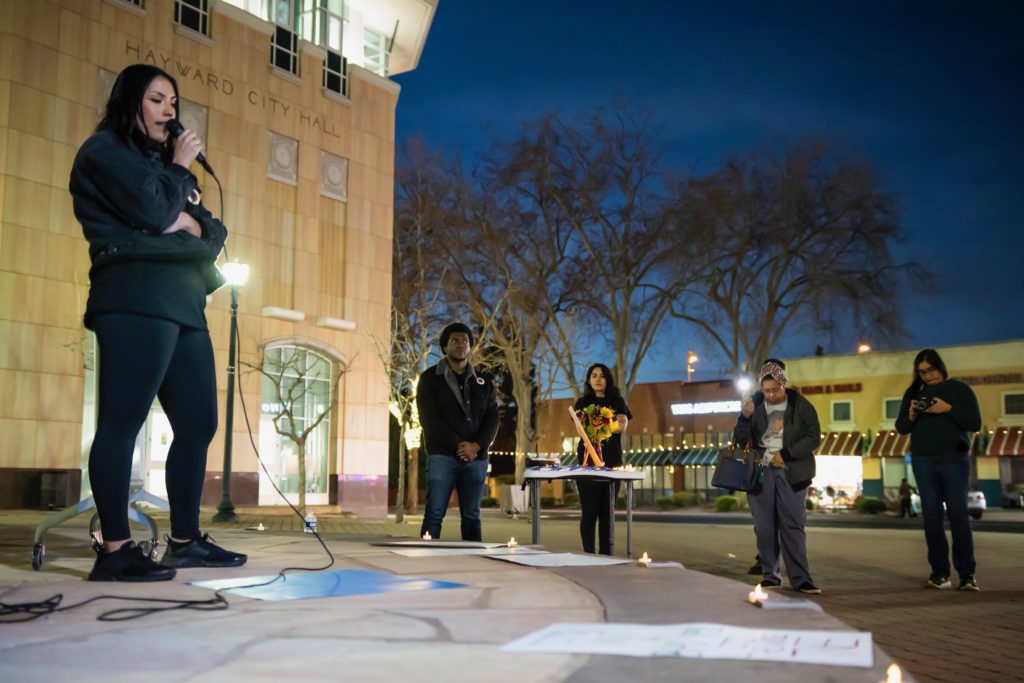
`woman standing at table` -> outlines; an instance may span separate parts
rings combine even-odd
[[[607,441],[601,444],[603,461],[607,467],[618,467],[623,465],[623,455],[621,437],[632,417],[608,367],[602,364],[594,364],[587,370],[583,395],[574,403],[574,409],[578,411],[591,405],[610,408],[615,414],[618,429]],[[579,492],[582,512],[580,526],[583,549],[588,553],[595,553],[594,533],[596,525],[598,529],[598,548],[600,554],[611,555],[613,547],[613,506],[621,484],[618,480],[613,483],[580,478],[576,480]],[[585,449],[581,439],[577,449],[578,463],[583,464]]]

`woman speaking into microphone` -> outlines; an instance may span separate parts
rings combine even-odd
[[[224,283],[214,264],[228,233],[202,204],[197,180],[189,169],[203,149],[197,133],[186,129],[175,138],[168,125],[178,117],[178,93],[175,79],[154,65],[138,64],[125,68],[116,79],[102,121],[78,151],[69,179],[74,211],[90,247],[90,288],[84,319],[85,326],[96,334],[98,349],[98,423],[89,458],[89,476],[103,535],[90,581],[157,581],[173,579],[176,568],[240,566],[247,557],[218,547],[199,529],[199,503],[204,480],[207,450],[217,427],[216,388],[213,351],[205,316],[206,296]],[[170,535],[160,564],[152,560],[131,539],[127,516],[132,457],[136,438],[148,415],[157,396],[174,432],[166,463],[166,486],[170,507]]]

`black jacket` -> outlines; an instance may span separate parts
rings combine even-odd
[[[208,294],[225,284],[223,278],[214,265],[227,237],[227,229],[201,204],[193,205],[186,199],[198,186],[197,179],[186,169],[175,164],[165,163],[154,150],[142,150],[133,143],[122,140],[112,130],[102,130],[89,137],[78,151],[71,172],[69,187],[73,200],[74,212],[88,241],[92,266],[89,277],[97,270],[113,264],[135,261],[168,262],[194,262],[199,269]],[[183,230],[166,235],[161,232],[176,220],[181,211],[194,218],[203,230],[201,240]]]
[[[977,398],[968,384],[952,379],[948,379],[936,385],[919,384],[916,388],[906,390],[895,425],[896,429],[900,434],[910,434],[910,450],[912,455],[925,455],[966,453],[970,446],[970,433],[981,430],[981,416]],[[909,417],[910,402],[919,399],[929,400],[939,397],[952,406],[948,413],[935,414],[921,413],[913,422]]]
[[[787,479],[794,488],[801,488],[809,484],[815,473],[814,451],[820,443],[821,437],[819,420],[815,409],[804,396],[793,390],[786,388],[787,406],[784,418],[783,445],[780,453],[786,464]],[[749,441],[755,449],[760,448],[761,440],[767,428],[767,414],[763,392],[756,392],[752,398],[756,409],[750,419],[739,414],[734,432],[734,442],[737,447],[744,447]]]
[[[429,368],[421,374],[417,390],[417,405],[428,454],[445,454],[457,457],[458,444],[463,441],[474,442],[480,445],[479,458],[484,458],[497,433],[499,421],[494,384],[489,376],[477,374],[471,365],[467,365],[467,374],[461,398],[455,378],[446,359],[442,359],[439,363]]]

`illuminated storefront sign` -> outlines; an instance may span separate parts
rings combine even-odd
[[[694,415],[728,413],[738,413],[741,408],[741,402],[737,400],[733,401],[702,402],[696,403],[679,403],[671,404],[671,411],[673,415]]]

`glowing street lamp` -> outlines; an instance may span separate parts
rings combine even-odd
[[[230,482],[232,467],[233,406],[236,368],[238,289],[246,283],[250,270],[247,264],[235,262],[228,262],[221,269],[231,292],[229,351],[226,407],[225,416],[225,447],[223,468],[222,497],[217,513],[213,516],[214,521],[238,522],[238,517],[230,497]]]
[[[692,351],[688,351],[687,360],[687,382],[691,381],[694,370],[693,365],[699,361],[699,359],[696,353]]]

